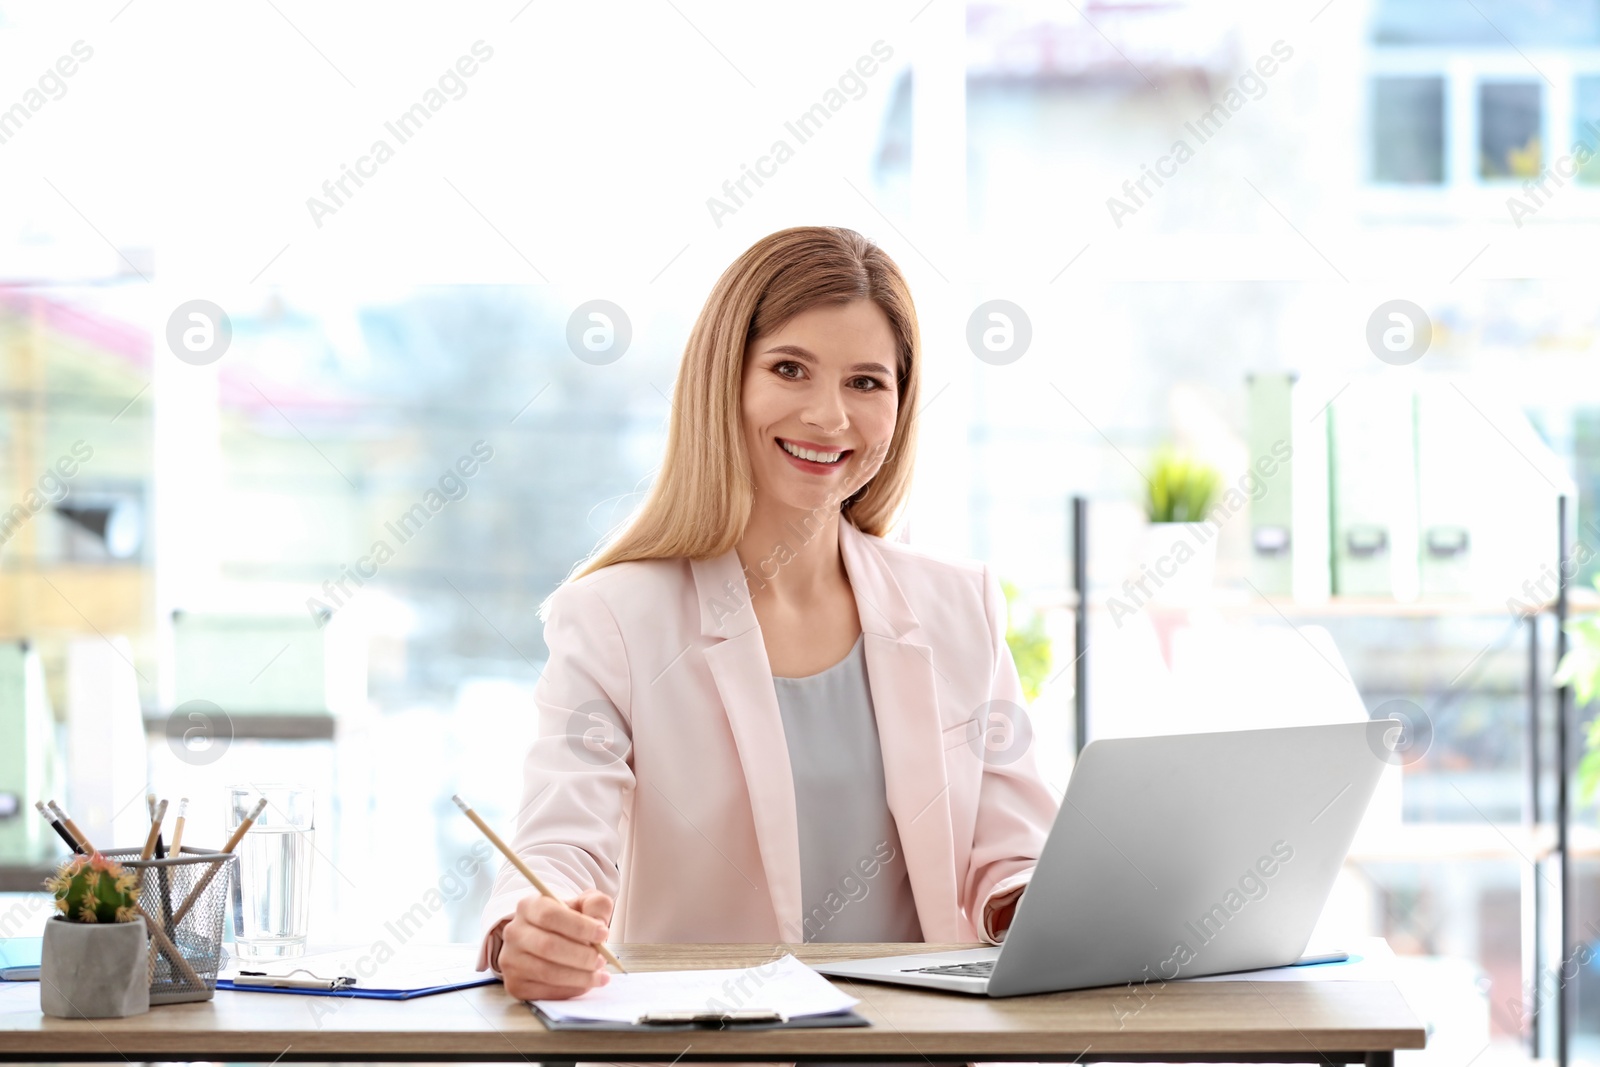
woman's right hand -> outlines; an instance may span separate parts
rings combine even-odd
[[[497,962],[507,993],[520,1000],[571,998],[610,980],[604,958],[593,945],[605,941],[614,903],[612,896],[593,889],[563,903],[541,894],[531,894],[519,899],[515,913],[502,930],[502,943]]]

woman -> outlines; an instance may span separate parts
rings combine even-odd
[[[567,905],[538,896],[510,866],[502,868],[486,908],[478,968],[493,967],[517,999],[569,998],[608,980],[594,941],[681,942],[925,941],[999,943],[1057,810],[1029,748],[1023,694],[1004,636],[1007,615],[997,580],[983,563],[945,560],[882,537],[910,489],[921,349],[910,291],[891,258],[856,232],[833,227],[794,227],[759,240],[721,276],[694,325],[681,366],[661,474],[628,529],[577,569],[544,605],[549,660],[535,690],[540,732],[528,755],[513,847]]]

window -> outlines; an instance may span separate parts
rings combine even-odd
[[[1573,117],[1573,143],[1584,145],[1594,154],[1580,166],[1577,179],[1581,184],[1600,184],[1600,74],[1578,76],[1574,82]]]
[[[1543,171],[1541,137],[1541,95],[1538,81],[1484,81],[1479,84],[1477,100],[1479,119],[1479,177],[1486,179],[1508,179],[1523,180],[1536,177]]]
[[[1444,79],[1440,76],[1378,76],[1372,84],[1373,182],[1440,184],[1444,181]]]
[[[1440,3],[1435,0],[1376,0],[1371,11],[1370,38],[1374,44],[1389,46],[1426,46],[1449,45],[1509,51],[1517,47],[1539,46],[1572,47],[1600,44],[1600,8],[1590,0],[1475,0],[1469,3]]]

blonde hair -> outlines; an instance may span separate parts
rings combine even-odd
[[[910,289],[896,264],[883,250],[854,230],[836,227],[805,226],[783,229],[757,241],[724,271],[709,295],[690,334],[676,381],[664,461],[647,498],[616,537],[578,564],[563,584],[621,561],[667,558],[707,559],[726,553],[742,538],[752,508],[754,495],[739,406],[747,344],[779,329],[793,317],[814,307],[871,298],[885,314],[897,341],[898,418],[883,464],[868,483],[840,505],[840,515],[859,529],[876,537],[887,534],[909,492],[915,451],[915,414],[920,378],[920,341]],[[544,619],[550,599],[539,608]]]

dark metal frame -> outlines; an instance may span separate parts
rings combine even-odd
[[[1569,782],[1571,767],[1569,754],[1570,716],[1570,691],[1563,685],[1555,690],[1557,795],[1556,802],[1557,851],[1560,862],[1559,923],[1562,962],[1569,959],[1573,951],[1573,884],[1569,848],[1570,799]],[[1568,511],[1568,497],[1564,494],[1558,497],[1558,536],[1555,659],[1557,665],[1567,651],[1568,578],[1565,565],[1570,553]],[[1557,998],[1557,1059],[1559,1067],[1567,1067],[1569,1060],[1572,1010],[1574,1006],[1573,982],[1559,982]],[[1541,927],[1536,912],[1535,931]]]

